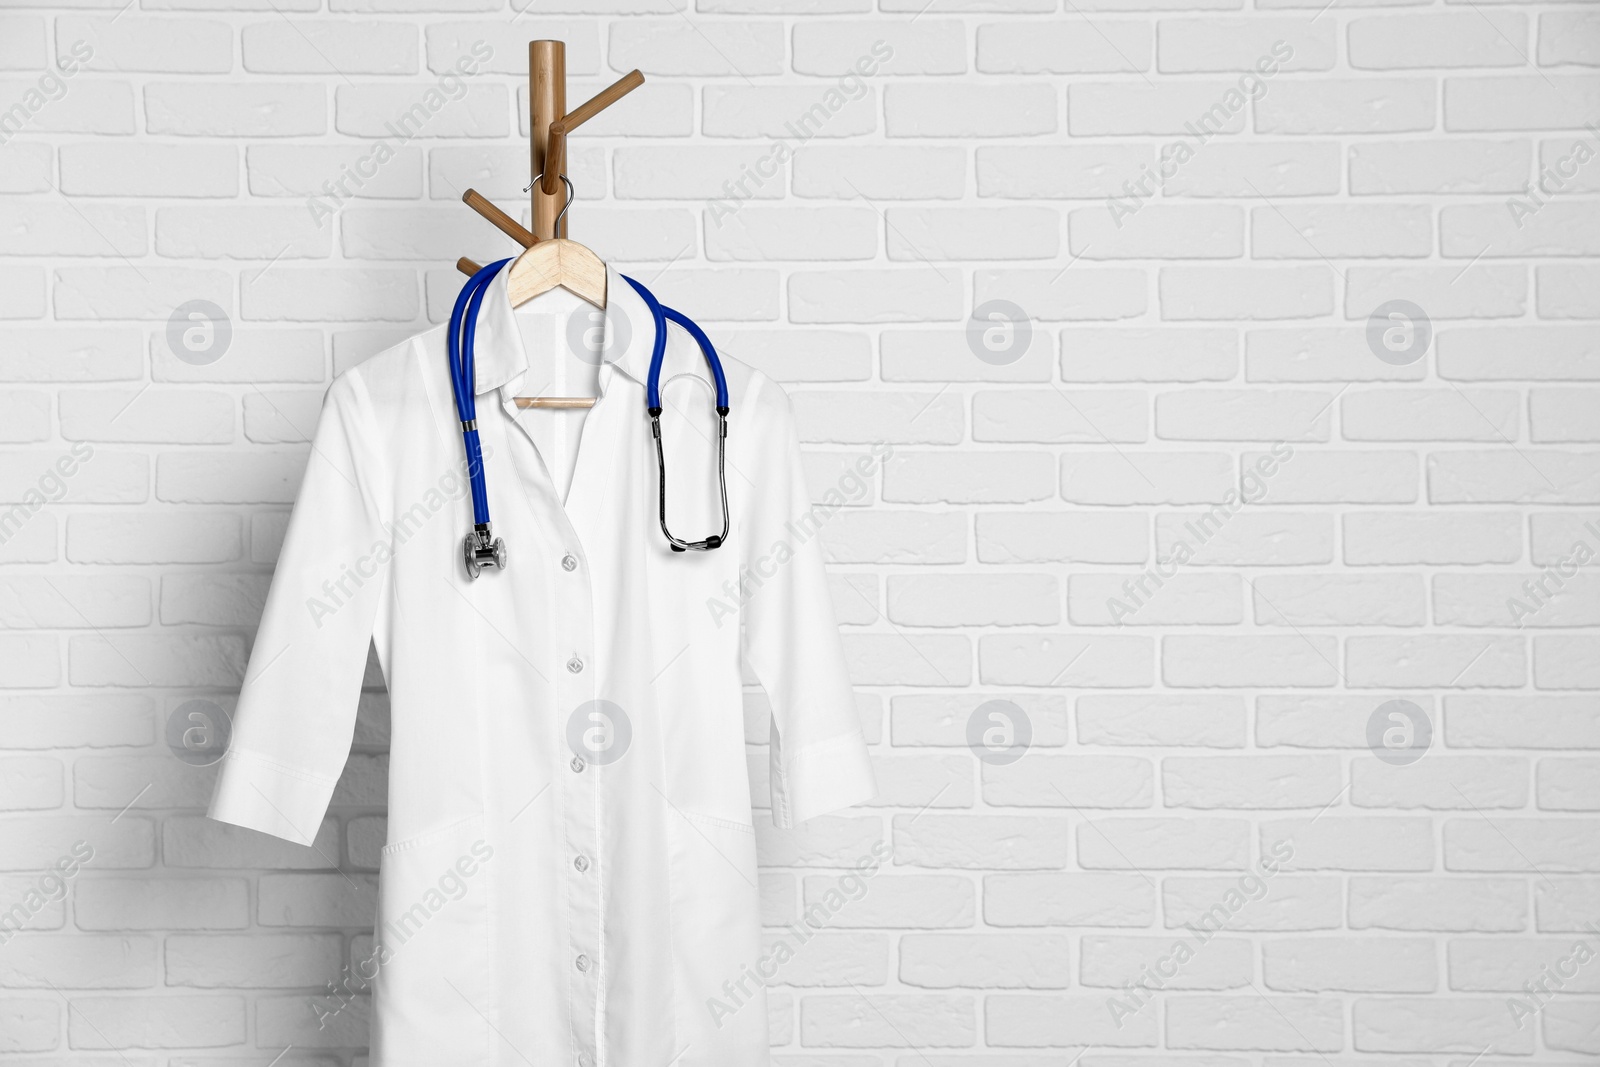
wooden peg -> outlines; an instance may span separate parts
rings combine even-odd
[[[469,277],[476,275],[482,269],[480,265],[466,257],[462,257],[457,260],[456,264],[457,270]]]
[[[494,204],[472,189],[468,189],[463,196],[463,201],[498,228],[526,248],[536,243],[537,238]]]
[[[645,79],[639,70],[635,69],[551,125],[548,132],[547,164],[543,172],[542,187],[544,192],[554,194],[558,189],[559,175],[565,167],[565,147],[567,135],[581,125],[643,83]]]

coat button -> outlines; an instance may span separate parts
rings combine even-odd
[[[580,773],[585,769],[585,763],[583,759],[575,756],[572,760],[570,766],[573,772]]]
[[[590,961],[586,955],[580,954],[575,958],[575,967],[581,972],[585,972],[588,970]]]
[[[574,571],[577,567],[579,561],[570,553],[562,557],[561,564],[564,569],[569,572]]]
[[[581,855],[575,858],[574,863],[575,868],[580,872],[588,870],[589,862],[585,857]]]
[[[586,1053],[580,1053],[577,1058],[577,1063],[578,1067],[592,1067],[592,1058]]]
[[[582,671],[584,666],[583,661],[575,655],[567,661],[566,665],[569,672],[576,674]]]

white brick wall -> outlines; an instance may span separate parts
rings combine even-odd
[[[0,3],[0,509],[8,509],[0,569],[0,907],[28,929],[0,944],[0,1064],[60,1067],[347,1067],[365,1062],[364,1004],[318,1028],[307,1002],[368,946],[383,817],[387,725],[381,677],[370,671],[355,751],[315,850],[205,821],[211,774],[168,750],[194,699],[231,707],[322,392],[334,373],[444,316],[461,282],[453,258],[507,252],[506,240],[456,201],[468,185],[512,207],[526,178],[526,41],[565,38],[574,103],[635,65],[649,83],[575,136],[573,232],[709,325],[723,346],[790,385],[819,494],[876,441],[895,446],[881,476],[826,528],[837,602],[883,789],[879,804],[761,839],[768,920],[786,925],[876,839],[891,842],[895,863],[800,953],[771,1004],[782,1067],[1040,1067],[1082,1061],[1096,1067],[1594,1062],[1600,1051],[1600,353],[1600,10],[1591,3],[1272,0],[706,0],[678,2],[438,0],[87,0],[50,6]],[[1368,316],[1393,300],[1421,306],[1424,355],[1374,347]],[[978,744],[996,700],[1023,710],[1031,746],[1011,764]],[[751,691],[749,739],[756,796],[765,797],[766,710]],[[421,103],[422,134],[371,164],[387,126]],[[167,322],[197,299],[221,308],[223,324]]]

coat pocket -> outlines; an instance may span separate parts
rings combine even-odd
[[[755,832],[749,824],[677,807],[668,818],[672,876],[671,908],[678,1042],[689,1050],[676,1067],[720,1067],[725,1064],[765,1063],[767,1016],[765,987],[751,979],[750,969],[758,957],[760,923]]]
[[[497,1010],[490,983],[489,932],[494,848],[485,836],[483,816],[476,815],[385,847],[381,853],[376,948],[378,962],[372,1030],[373,1067],[477,1067],[489,1061],[489,1021]]]

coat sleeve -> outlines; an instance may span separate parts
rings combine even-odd
[[[812,506],[804,477],[792,408],[781,388],[758,374],[751,389],[751,410],[760,417],[745,423],[755,440],[746,490],[748,504],[738,532],[742,580],[745,584],[743,619],[745,660],[770,698],[774,729],[770,750],[771,803],[775,825],[786,829],[815,816],[875,798],[875,780],[856,709],[825,573],[820,533],[830,509]]]
[[[348,373],[335,380],[324,402],[307,467],[291,516],[236,709],[231,739],[208,810],[209,817],[304,844],[313,842],[350,749],[366,656],[389,560],[388,539],[376,508],[374,465],[377,461],[360,384]]]

